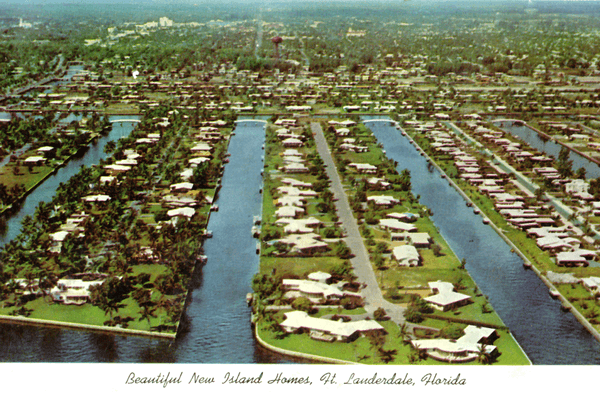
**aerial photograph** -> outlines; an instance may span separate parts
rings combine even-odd
[[[287,0],[7,0],[0,4],[0,363],[237,364],[314,364],[384,366],[427,366],[443,371],[446,366],[576,366],[600,364],[600,1],[460,0],[291,1]],[[232,374],[230,383],[248,381]]]

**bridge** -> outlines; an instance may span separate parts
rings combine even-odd
[[[384,123],[388,124],[392,126],[398,126],[398,123],[395,121],[389,118],[385,119],[361,119],[363,123],[371,122],[375,122]]]
[[[111,122],[109,123],[139,123],[142,121],[138,119],[114,119],[109,121]]]
[[[255,122],[268,123],[266,120],[256,119],[238,119],[240,120],[236,120],[235,123],[248,122]]]
[[[498,119],[491,120],[492,123],[509,122],[517,122],[524,123],[523,120],[515,119],[500,118]]]

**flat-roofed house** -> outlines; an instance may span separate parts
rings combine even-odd
[[[455,292],[453,283],[438,281],[434,282],[429,282],[428,285],[434,294],[428,297],[424,298],[424,300],[431,304],[433,307],[442,311],[446,311],[454,309],[469,303],[471,297],[467,295]]]
[[[291,333],[299,329],[304,329],[309,331],[309,335],[313,339],[330,342],[337,341],[349,342],[355,340],[361,335],[367,332],[380,332],[385,333],[385,329],[380,324],[373,320],[364,320],[344,322],[311,317],[304,311],[292,311],[284,314],[285,320],[280,325],[285,331]]]
[[[476,360],[481,352],[485,352],[492,357],[498,355],[497,347],[492,344],[498,336],[497,332],[491,328],[473,326],[469,325],[464,330],[464,335],[457,340],[443,339],[444,338],[430,339],[412,340],[411,343],[413,347],[426,351],[427,355],[436,360],[453,363],[462,362],[467,362]]]
[[[407,266],[412,267],[420,265],[420,256],[418,250],[412,245],[401,245],[394,248],[392,252],[392,257],[397,261],[400,266]]]

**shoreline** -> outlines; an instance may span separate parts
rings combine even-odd
[[[12,316],[0,315],[0,321],[3,322],[23,325],[61,328],[66,328],[90,332],[91,331],[112,334],[118,334],[130,336],[136,336],[151,337],[165,339],[175,339],[177,334],[153,332],[148,331],[104,326],[98,326],[86,324],[65,322],[50,320],[38,319],[19,316]]]
[[[541,272],[529,259],[496,225],[468,196],[444,171],[418,144],[409,134],[405,132],[406,136],[419,150],[432,164],[441,174],[445,175],[450,185],[457,190],[464,200],[476,207],[480,210],[480,215],[488,221],[488,225],[497,232],[500,236],[524,261],[527,268],[531,268],[536,275],[541,279],[544,284],[548,287],[549,291],[557,291],[559,300],[564,307],[569,308],[569,312],[573,313],[574,317],[592,334],[596,340],[600,342],[600,334],[581,314],[557,289]],[[401,126],[400,131],[404,131]]]

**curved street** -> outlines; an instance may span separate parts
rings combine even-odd
[[[366,287],[362,291],[365,301],[365,309],[370,315],[380,307],[384,308],[391,320],[398,324],[403,324],[405,320],[403,314],[405,308],[391,303],[385,300],[378,285],[375,275],[356,220],[352,213],[347,196],[344,190],[338,173],[327,144],[321,125],[314,122],[310,125],[315,138],[317,150],[325,165],[326,172],[331,182],[330,188],[334,196],[337,212],[346,234],[345,242],[355,256],[350,260],[359,282],[365,283]]]

